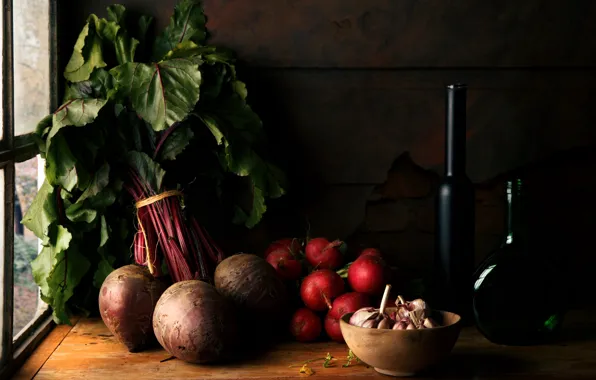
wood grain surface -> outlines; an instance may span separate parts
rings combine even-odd
[[[292,342],[280,344],[265,352],[251,353],[250,342],[245,350],[247,356],[243,360],[223,365],[193,365],[175,359],[166,360],[170,357],[164,350],[158,349],[132,354],[114,339],[100,319],[81,319],[38,372],[34,379],[124,379],[128,378],[161,379],[285,379],[306,377],[299,373],[299,367],[288,368],[293,364],[299,364],[306,360],[323,357],[329,352],[340,360],[331,368],[323,368],[322,361],[312,362],[311,367],[316,373],[310,377],[315,380],[364,377],[387,378],[377,374],[374,370],[361,364],[345,368],[341,366],[345,361],[347,347],[342,344],[327,342],[304,344]],[[447,362],[420,377],[424,379],[444,378],[455,379],[503,379],[508,378],[531,379],[596,379],[596,312],[586,313],[574,313],[567,318],[563,336],[557,344],[526,347],[507,347],[492,344],[486,340],[473,328],[465,328]]]

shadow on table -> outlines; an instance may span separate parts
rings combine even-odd
[[[518,358],[506,355],[496,353],[472,352],[458,352],[451,354],[449,358],[442,364],[424,373],[420,373],[420,377],[425,377],[441,379],[473,379],[485,376],[500,376],[517,374],[522,373],[529,368],[529,364]]]

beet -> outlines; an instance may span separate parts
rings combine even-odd
[[[340,326],[339,319],[334,318],[328,313],[325,318],[324,323],[324,327],[327,334],[331,339],[337,342],[344,342],[344,339],[341,330]]]
[[[373,256],[377,257],[382,258],[382,254],[381,254],[380,250],[379,250],[375,248],[367,248],[363,249],[357,259],[367,256]]]
[[[299,239],[295,238],[285,238],[272,242],[266,250],[263,257],[265,259],[273,252],[278,250],[282,250],[286,251],[295,257],[298,255],[301,249],[301,243]]]
[[[362,293],[352,292],[342,294],[333,301],[332,307],[328,315],[336,319],[340,319],[343,315],[347,313],[354,312],[364,307],[371,305],[370,299],[368,295]]]
[[[284,316],[287,311],[288,297],[285,285],[272,266],[263,259],[255,255],[241,253],[229,257],[222,261],[216,268],[214,278],[215,286],[220,293],[232,300],[242,315],[252,323],[257,323],[261,325],[268,325],[273,322],[278,321]]]
[[[197,280],[177,282],[165,291],[157,303],[153,317],[153,328],[158,341],[167,352],[182,360],[193,363],[207,363],[217,361],[226,357],[230,352],[236,339],[236,323],[234,310],[230,302],[221,296],[213,286],[205,282]]]
[[[272,252],[268,255],[266,260],[277,272],[280,277],[286,280],[298,280],[302,273],[302,267],[301,263],[292,256],[288,251],[284,250],[277,250]]]
[[[165,280],[154,278],[146,267],[135,265],[127,265],[113,271],[105,279],[101,287],[99,297],[99,308],[102,319],[112,334],[132,352],[138,352],[156,343],[152,325],[153,312],[158,299],[167,288],[169,284]]]
[[[324,238],[314,238],[307,242],[305,249],[305,255],[308,262],[317,269],[338,269],[342,264],[343,258],[339,248],[342,244],[342,242],[338,240],[331,242]]]
[[[321,320],[314,312],[307,308],[302,308],[297,310],[291,318],[290,327],[290,331],[297,341],[308,342],[316,340],[320,336],[322,329]]]
[[[348,282],[354,291],[371,295],[378,295],[382,293],[386,282],[386,271],[384,262],[381,258],[374,256],[365,256],[359,258],[351,264],[348,270]]]
[[[322,311],[332,307],[331,301],[340,295],[344,292],[344,283],[341,277],[334,271],[327,269],[322,269],[314,272],[304,278],[301,285],[300,292],[301,298],[307,307],[316,311]]]

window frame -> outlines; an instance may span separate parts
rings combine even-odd
[[[13,0],[0,0],[3,11],[2,16],[2,124],[3,131],[0,143],[0,168],[4,169],[4,199],[0,199],[4,204],[4,240],[3,271],[0,276],[4,290],[0,296],[0,354],[0,379],[15,372],[51,329],[54,325],[51,316],[51,310],[48,306],[43,312],[39,313],[15,336],[13,335],[14,295],[14,208],[15,186],[15,164],[36,157],[39,151],[31,133],[20,136],[14,136],[14,98],[13,19]],[[58,104],[58,84],[57,35],[57,0],[49,0],[48,46],[49,50],[49,105],[51,110],[56,109]]]

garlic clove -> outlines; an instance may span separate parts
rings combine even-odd
[[[412,323],[410,323],[409,325],[408,323],[406,330],[416,330],[416,326]]]
[[[366,328],[376,328],[378,324],[378,321],[375,319],[368,319],[370,320],[366,320],[361,326],[361,327]]]
[[[349,322],[351,325],[360,326],[367,320],[374,316],[378,313],[376,309],[372,307],[366,307],[368,308],[363,308],[356,311],[351,317]]]
[[[421,313],[421,320],[430,315],[430,309],[425,301],[421,299],[412,300],[409,304],[410,309],[417,312]]]
[[[407,328],[408,324],[403,322],[399,322],[394,325],[393,329],[400,330],[405,330]]]
[[[393,326],[393,322],[390,318],[386,317],[384,317],[379,323],[377,327],[377,329],[391,329]]]
[[[424,319],[423,326],[426,326],[424,327],[428,328],[438,327],[438,324],[431,318],[429,317]]]

